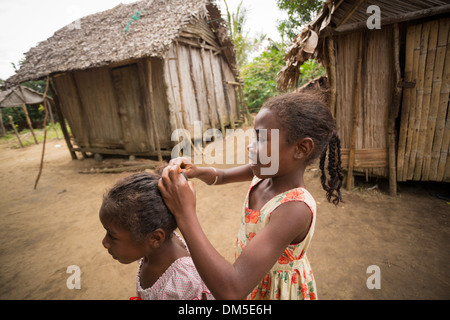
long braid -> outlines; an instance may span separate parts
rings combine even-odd
[[[320,158],[319,167],[321,172],[320,181],[321,179],[321,184],[324,190],[328,192],[329,189],[326,183],[326,178],[325,169],[324,171],[326,157],[327,151],[326,147],[325,149],[321,155]]]

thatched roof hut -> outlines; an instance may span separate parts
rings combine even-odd
[[[208,0],[151,0],[119,5],[109,10],[84,17],[55,32],[53,36],[28,51],[25,56],[25,61],[18,72],[6,81],[9,85],[42,78],[49,76],[60,119],[67,119],[73,138],[65,137],[73,158],[76,151],[106,154],[144,155],[169,154],[175,142],[171,141],[171,133],[176,129],[184,128],[191,131],[195,121],[202,121],[204,128],[217,128],[222,129],[226,126],[234,126],[240,119],[238,96],[235,89],[238,84],[236,76],[234,47],[228,36],[227,26],[216,6]]]
[[[312,57],[317,59],[326,67],[330,87],[329,106],[336,121],[343,148],[343,165],[348,171],[350,177],[356,173],[390,178],[391,192],[396,194],[396,181],[416,180],[427,181],[450,181],[449,141],[450,135],[448,108],[450,81],[450,17],[450,4],[444,0],[370,0],[327,0],[318,16],[295,38],[286,55],[286,67],[279,73],[278,86],[284,89],[296,87],[301,63]],[[378,30],[374,19],[378,18],[371,4],[378,7],[380,15]],[[351,187],[351,178],[346,186]]]

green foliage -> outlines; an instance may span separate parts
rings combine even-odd
[[[283,59],[285,55],[284,44],[273,42],[271,46],[254,59],[252,62],[241,68],[241,76],[244,82],[243,90],[247,106],[250,112],[258,112],[261,107],[268,98],[275,96],[281,93],[277,88],[277,76],[279,71],[284,67],[285,63]],[[298,86],[301,86],[312,79],[325,74],[325,69],[318,63],[314,60],[307,60],[300,68],[301,75],[299,76]]]
[[[283,59],[285,54],[282,45],[277,43],[272,43],[272,45],[258,56],[252,62],[241,68],[241,77],[243,78],[244,84],[243,90],[247,106],[250,112],[258,112],[262,105],[267,99],[276,95],[279,93],[276,88],[276,82],[277,74],[285,64]]]
[[[10,125],[8,125],[7,132],[6,136],[0,137],[0,144],[5,144],[9,147],[15,149],[21,147]],[[51,123],[47,125],[47,134],[46,139],[47,141],[55,139],[59,139],[60,141],[64,137],[59,123],[55,123],[54,127]],[[35,145],[34,139],[29,129],[24,129],[19,133],[22,144],[26,147],[31,145]],[[42,143],[44,139],[44,129],[34,129],[34,132],[38,141],[38,143]]]
[[[283,38],[285,35],[291,42],[301,31],[301,27],[305,25],[309,22],[313,20],[319,12],[323,5],[324,0],[276,0],[278,8],[282,10],[287,11],[288,15],[288,19],[280,21],[278,28],[279,31]]]
[[[8,115],[12,117],[15,124],[18,130],[29,127],[27,126],[25,114],[21,106],[6,108],[2,108],[2,119],[6,130],[12,130],[9,120]],[[44,120],[45,114],[44,108],[42,105],[36,106],[38,105],[27,105],[27,110],[32,123],[39,123]],[[27,87],[43,94],[45,91],[46,84],[46,80],[38,80],[36,81],[28,81],[21,84],[23,86]],[[23,59],[18,62],[19,68],[26,59]],[[11,63],[16,71],[18,70],[15,63]],[[0,86],[3,86],[4,80],[0,79]],[[50,92],[47,92],[47,96],[51,97]]]
[[[313,59],[310,59],[303,63],[304,64],[300,67],[300,71],[301,73],[299,78],[298,85],[299,87],[303,85],[312,79],[317,78],[317,77],[326,75],[326,71],[324,67]]]

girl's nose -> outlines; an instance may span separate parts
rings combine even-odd
[[[110,246],[106,238],[106,236],[105,236],[102,241],[102,245],[107,249],[109,249]]]

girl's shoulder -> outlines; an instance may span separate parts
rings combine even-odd
[[[297,187],[280,193],[270,197],[261,208],[259,212],[267,214],[270,216],[270,213],[275,210],[278,206],[288,202],[304,202],[309,208],[314,216],[316,212],[316,204],[315,200],[309,191],[305,188],[301,187]],[[248,207],[250,192],[257,184],[264,180],[255,176],[252,181],[251,186],[248,192],[247,198],[245,204],[246,210]]]

